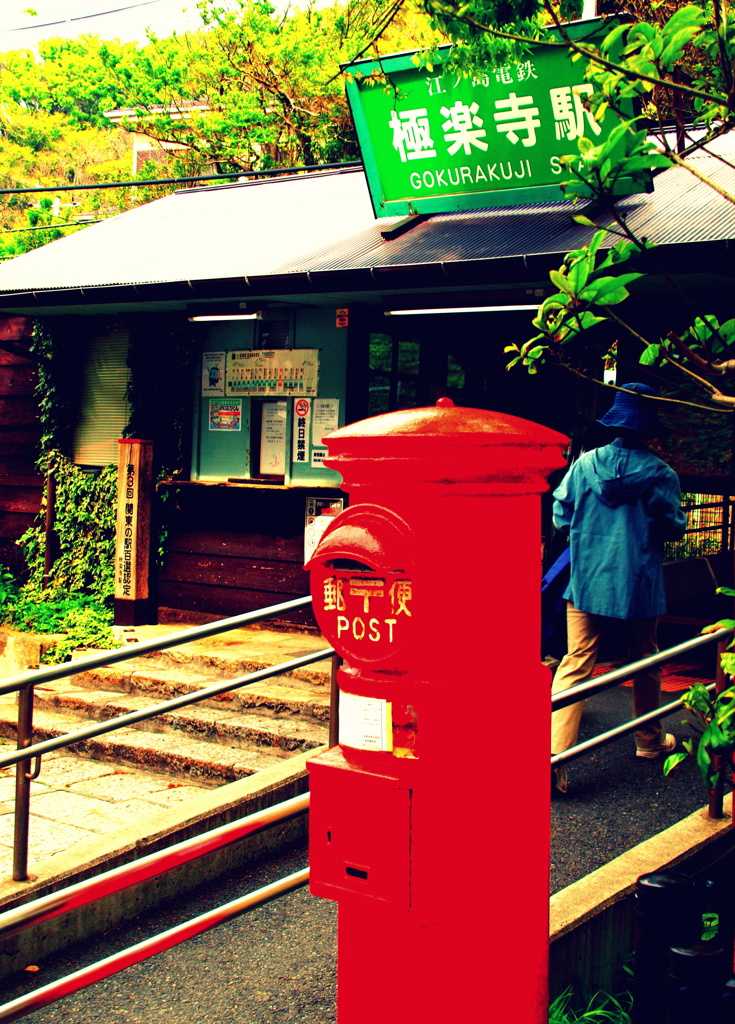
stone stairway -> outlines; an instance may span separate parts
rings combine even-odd
[[[69,749],[78,755],[166,774],[212,788],[273,766],[295,754],[321,746],[328,741],[330,660],[282,674],[83,742]],[[34,741],[38,741],[77,731],[92,723],[143,709],[180,695],[201,691],[208,687],[328,646],[322,638],[264,630],[238,630],[219,638],[187,644],[171,650],[154,652],[116,665],[81,672],[62,680],[35,686],[34,711]],[[14,740],[18,715],[11,704],[0,705],[0,736]],[[153,630],[170,633],[162,627],[138,627],[130,639],[148,639]]]

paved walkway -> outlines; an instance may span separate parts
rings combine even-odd
[[[76,756],[62,749],[43,756],[41,775],[31,785],[31,810],[29,822],[29,867],[72,849],[79,843],[119,831],[126,826],[139,827],[141,821],[166,809],[178,807],[185,813],[185,804],[205,791],[219,787],[189,781],[183,782],[171,776]],[[177,651],[202,655],[214,665],[221,664],[225,669],[238,662],[256,666],[275,665],[329,646],[320,635],[254,628],[233,630],[221,635],[184,644]],[[16,768],[0,768],[0,880],[8,880],[12,875]],[[15,636],[0,660],[0,678],[19,673],[38,659],[38,642],[26,635]],[[158,625],[119,629],[117,634],[124,644],[171,636],[191,627],[183,625]],[[0,738],[0,754],[15,750],[15,742]],[[13,693],[0,696],[0,705],[15,705],[18,698]],[[328,671],[328,663],[319,663],[321,673]]]
[[[172,777],[75,756],[62,751],[55,751],[43,757],[41,777],[31,783],[31,810],[29,820],[29,867],[93,837],[113,833],[165,808],[182,805],[201,793],[204,787],[178,781]],[[12,875],[15,790],[15,767],[0,770],[0,878]],[[0,754],[14,749],[14,744],[0,740]]]

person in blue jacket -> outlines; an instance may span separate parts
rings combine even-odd
[[[675,472],[647,448],[645,442],[659,433],[661,425],[650,397],[657,393],[645,384],[631,383],[617,393],[613,406],[598,422],[614,430],[616,437],[611,443],[583,454],[572,466],[554,493],[553,524],[570,536],[570,578],[563,595],[567,603],[567,652],[560,662],[552,686],[553,695],[585,681],[592,675],[602,638],[614,631],[615,640],[623,640],[629,662],[657,653],[657,620],[666,610],[663,576],[663,541],[680,539],[686,528],[686,516],[682,510],[679,480]],[[552,713],[552,754],[560,753],[576,743],[583,709],[583,701]],[[633,684],[634,718],[655,710],[660,704],[661,668],[640,672]],[[635,732],[636,755],[650,759],[673,750],[677,740],[656,721]],[[567,774],[564,766],[552,770],[552,790],[567,792]]]

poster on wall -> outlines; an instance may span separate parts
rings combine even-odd
[[[281,401],[263,403],[262,409],[260,455],[260,467],[259,471],[261,475],[285,475],[286,449],[286,430],[287,404],[285,400]]]
[[[324,399],[317,398],[313,400],[311,435],[311,467],[318,467],[322,465],[327,453],[327,448],[324,442],[325,435],[338,428],[339,422],[339,399],[324,398]]]
[[[313,403],[311,399],[305,398],[299,398],[294,401],[293,418],[292,461],[295,463],[308,464],[310,427]]]
[[[344,498],[329,498],[307,497],[306,502],[305,532],[304,537],[304,562],[307,563],[315,551],[324,532],[336,516],[344,509]]]
[[[209,406],[209,431],[240,431],[242,422],[242,403],[240,399],[210,399]]]
[[[315,349],[280,349],[276,350],[248,350],[227,352],[226,361],[226,395],[232,396],[236,395],[279,398],[284,397],[315,396],[318,390],[319,351]]]
[[[225,396],[225,351],[217,352],[204,352],[202,358],[202,395]]]

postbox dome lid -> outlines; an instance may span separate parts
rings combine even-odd
[[[440,398],[436,406],[388,413],[345,426],[324,436],[328,451],[323,463],[343,475],[342,489],[352,492],[365,487],[383,489],[388,486],[405,490],[418,486],[451,486],[461,483],[490,488],[494,493],[539,493],[547,488],[546,478],[551,471],[566,465],[560,450],[568,445],[568,438],[549,428],[515,416],[486,410],[455,406],[450,398]]]
[[[517,416],[480,409],[456,406],[450,398],[439,398],[435,406],[403,410],[381,414],[340,428],[328,434],[326,440],[332,452],[341,449],[343,441],[352,443],[362,438],[374,440],[378,438],[442,438],[453,445],[476,444],[482,438],[481,444],[529,444],[562,446],[568,444],[568,438],[556,431]]]

